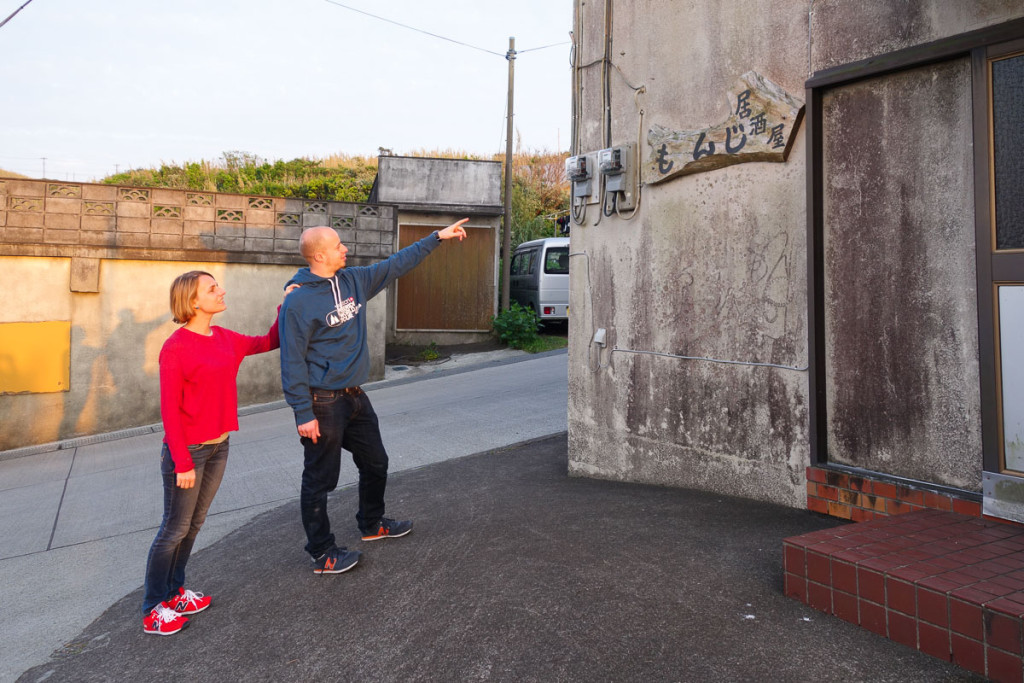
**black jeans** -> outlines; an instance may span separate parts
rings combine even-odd
[[[301,517],[307,538],[305,549],[315,559],[335,545],[335,538],[331,530],[327,510],[327,494],[336,488],[340,471],[340,455],[342,448],[352,453],[353,460],[359,472],[359,507],[356,518],[360,531],[365,532],[374,528],[384,514],[384,497],[387,479],[388,457],[382,442],[378,420],[367,395],[360,390],[334,391],[312,389],[313,412],[319,424],[320,435],[315,444],[312,439],[302,437],[301,442],[304,448],[304,464],[300,496]]]

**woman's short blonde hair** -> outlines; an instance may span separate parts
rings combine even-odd
[[[211,274],[204,271],[190,271],[176,277],[170,288],[170,307],[174,323],[185,324],[195,316],[195,302],[198,291],[198,284],[200,277],[205,275],[213,278]]]

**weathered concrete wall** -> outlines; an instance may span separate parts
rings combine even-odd
[[[0,322],[70,321],[70,389],[64,392],[0,394],[0,452],[159,422],[158,356],[160,347],[173,330],[168,301],[170,283],[178,274],[194,269],[210,271],[227,290],[228,310],[216,317],[215,324],[249,334],[262,334],[270,327],[285,283],[304,264],[298,254],[298,237],[305,226],[332,225],[351,250],[350,265],[370,264],[393,253],[397,225],[395,207],[43,181],[0,179],[0,288],[9,296],[0,313]],[[238,376],[240,406],[282,399],[277,351],[245,360]],[[383,377],[387,326],[387,298],[379,295],[366,308],[374,380]]]
[[[811,20],[810,42],[811,72],[823,70],[1001,23],[1024,16],[1024,4],[1017,0],[986,0],[982,2],[964,2],[944,0],[887,0],[880,2],[873,0],[817,0],[809,4]]]
[[[467,207],[488,208],[501,207],[501,188],[502,166],[501,162],[414,157],[381,156],[378,160],[378,173],[376,201],[388,204],[433,206],[442,205],[463,205]]]
[[[748,163],[644,187],[636,218],[595,217],[597,206],[590,207],[584,225],[571,228],[572,306],[570,341],[570,470],[573,474],[701,488],[798,506],[804,501],[803,471],[808,459],[806,375],[799,371],[615,352],[612,348],[795,366],[806,366],[804,151],[799,137],[786,163]],[[752,69],[801,98],[806,70],[807,5],[802,2],[775,3],[770,12],[707,1],[687,3],[686,10],[656,2],[614,3],[611,87],[612,97],[612,143],[637,142],[639,104],[644,110],[643,124],[693,130],[720,123],[732,112],[727,92],[739,76]],[[600,68],[591,65],[583,70],[579,153],[606,147],[601,127]],[[603,3],[577,3],[583,40],[575,59],[584,66],[599,59],[602,47]],[[601,352],[589,343],[596,327],[608,330],[608,348]],[[627,83],[647,89],[636,99]]]
[[[13,297],[0,314],[0,322],[54,320],[71,320],[71,387],[67,392],[9,395],[0,395],[0,451],[9,449],[159,422],[158,354],[163,342],[178,326],[171,321],[168,303],[169,284],[178,274],[194,269],[210,271],[227,291],[228,310],[218,315],[214,323],[247,334],[264,334],[273,321],[285,281],[295,272],[292,266],[115,260],[101,261],[98,293],[69,292],[70,258],[0,257],[0,280]],[[281,399],[278,356],[276,351],[245,360],[238,376],[240,404],[252,404]]]
[[[572,309],[570,342],[569,467],[573,474],[701,488],[803,507],[809,451],[808,375],[800,370],[746,365],[752,361],[801,368],[808,364],[807,342],[805,129],[800,127],[786,163],[749,163],[667,180],[643,188],[636,217],[601,216],[592,204],[582,224],[572,226]],[[977,329],[974,270],[970,65],[960,60],[835,90],[825,100],[826,186],[828,437],[833,461],[940,484],[977,489],[981,470]],[[767,11],[757,3],[619,1],[610,3],[614,15],[606,22],[605,4],[576,1],[577,120],[575,154],[633,141],[648,164],[655,155],[644,134],[653,125],[692,132],[719,124],[733,114],[725,94],[739,76],[752,69],[801,99],[806,79],[815,72],[1024,16],[1020,0],[974,3],[824,0],[777,2]],[[606,128],[602,76],[605,26],[612,29],[607,75],[610,121]],[[605,350],[590,343],[596,328],[608,330]],[[734,366],[678,356],[740,361]]]
[[[826,376],[829,460],[908,478],[981,491],[981,430],[974,224],[971,63],[963,58],[839,88],[827,94],[823,103],[825,177]],[[941,131],[941,144],[934,144],[922,131]]]

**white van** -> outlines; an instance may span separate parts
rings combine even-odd
[[[541,321],[558,322],[566,321],[568,317],[569,295],[569,237],[556,237],[530,241],[520,244],[514,251],[511,263],[510,298],[523,306],[534,310]]]

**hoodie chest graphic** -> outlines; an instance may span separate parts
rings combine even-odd
[[[363,304],[356,304],[353,296],[344,300],[336,301],[335,309],[329,312],[325,317],[326,324],[330,327],[336,327],[341,325],[355,317],[361,308]]]

